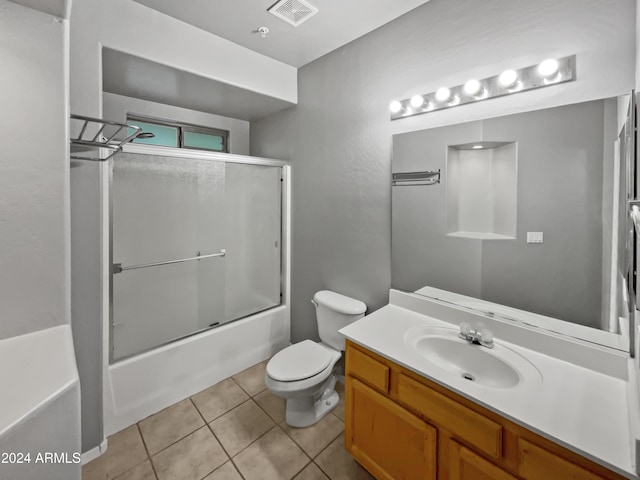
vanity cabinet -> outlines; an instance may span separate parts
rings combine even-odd
[[[345,447],[357,461],[379,480],[566,480],[622,479],[623,477],[480,406],[475,403],[352,342],[347,341],[346,364]]]

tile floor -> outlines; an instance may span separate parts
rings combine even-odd
[[[285,401],[268,392],[264,384],[266,362],[262,362],[191,397],[181,401],[109,437],[107,453],[83,466],[83,480],[274,480],[282,479],[311,480],[368,480],[373,478],[345,452],[343,436],[344,391],[338,383],[341,400],[333,412],[311,427],[299,429],[288,426],[285,422]]]

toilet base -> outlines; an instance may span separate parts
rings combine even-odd
[[[339,401],[339,396],[335,389],[336,378],[332,376],[325,383],[319,395],[297,398],[288,398],[286,402],[286,423],[291,426],[299,428],[309,426],[314,424],[324,417],[336,407]]]

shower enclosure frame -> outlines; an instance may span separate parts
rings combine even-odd
[[[107,195],[109,232],[108,263],[109,272],[108,365],[113,365],[164,346],[220,327],[284,305],[289,305],[289,258],[291,167],[288,161],[226,153],[198,150],[136,144],[126,144],[121,153],[127,153],[179,158],[220,161],[227,163],[231,163],[275,167],[281,168],[281,194],[280,271],[280,304],[233,320],[224,324],[207,327],[168,341],[130,356],[114,359],[114,277],[115,273],[113,249],[113,180],[114,166],[117,156],[108,161],[108,191]]]

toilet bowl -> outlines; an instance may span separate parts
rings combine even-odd
[[[335,390],[336,376],[334,371],[336,364],[341,357],[345,347],[345,340],[338,330],[364,316],[366,305],[362,302],[337,293],[325,290],[316,293],[312,301],[316,308],[316,316],[321,342],[305,340],[292,345],[277,353],[267,364],[265,379],[266,386],[273,394],[286,399],[286,424],[295,427],[304,427],[314,424],[326,415],[338,404],[339,396]]]

